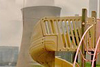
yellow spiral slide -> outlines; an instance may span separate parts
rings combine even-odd
[[[78,48],[77,47],[74,43],[74,45],[70,45],[71,42],[68,31],[68,27],[67,30],[67,33],[64,34],[60,33],[60,29],[59,22],[52,21],[46,18],[45,18],[41,20],[35,25],[33,32],[34,31],[32,36],[30,50],[29,49],[30,54],[33,59],[34,60],[42,65],[46,67],[73,67],[73,66],[70,62],[66,61],[63,59],[56,57],[55,56],[55,52],[58,51],[68,51],[66,50],[70,51],[70,50],[74,51]],[[76,20],[77,22],[77,18],[79,21],[80,17],[77,17]],[[68,39],[70,40],[66,40],[66,38]],[[71,17],[67,18],[69,19]],[[73,17],[71,18],[72,20],[73,18]],[[60,18],[56,19],[59,20],[59,19]],[[65,23],[67,23],[66,20]],[[68,23],[71,24],[71,22]],[[69,29],[71,27],[70,25]],[[70,48],[68,47],[69,45],[70,47]],[[62,27],[64,27],[63,25]],[[69,26],[65,26],[67,27]],[[63,31],[63,28],[62,29]],[[72,31],[72,28],[71,29]]]
[[[54,36],[47,36],[43,38],[41,38],[38,40],[36,41],[38,42],[32,43],[35,45],[31,46],[30,51],[31,57],[36,61],[46,67],[67,67],[65,66],[69,67],[73,67],[71,63],[69,62],[64,60],[57,57],[55,57],[55,53],[56,49],[57,46],[56,46],[55,42],[52,41],[55,40],[56,37]],[[46,39],[45,40],[45,38],[46,38]],[[48,38],[50,39],[47,39]],[[50,42],[50,40],[51,40],[51,41]]]

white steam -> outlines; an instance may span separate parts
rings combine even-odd
[[[54,4],[54,0],[26,0],[26,6],[53,6]]]

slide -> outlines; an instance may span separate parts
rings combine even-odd
[[[61,59],[57,57],[55,57],[55,67],[73,67],[73,64],[65,60]]]
[[[66,47],[68,46],[66,41],[65,38],[68,38],[68,33],[66,34],[61,34],[58,30],[59,34],[55,33],[54,35],[54,33],[53,29],[54,31],[54,26],[51,28],[49,28],[50,26],[44,24],[44,22],[40,21],[42,22],[37,23],[35,26],[33,31],[34,33],[32,35],[31,40],[30,44],[31,42],[31,45],[29,49],[30,54],[33,60],[34,60],[40,64],[46,67],[73,67],[73,66],[70,62],[66,61],[63,59],[56,57],[55,56],[55,52],[58,51],[67,51],[68,48]],[[57,28],[56,25],[55,28]],[[70,49],[73,50],[75,49]]]
[[[70,67],[74,67],[72,66],[74,65],[69,62],[65,60],[58,57],[55,57],[55,52],[54,47],[50,47],[51,46],[46,47],[45,48],[46,44],[44,45],[44,43],[40,43],[38,42],[40,41],[36,41],[40,44],[38,44],[35,46],[31,46],[30,49],[30,54],[33,59],[34,60],[42,65],[46,67],[67,67],[65,66]],[[45,42],[46,43],[50,43],[48,44],[46,45],[48,45],[51,43],[52,44],[52,42]],[[52,45],[53,46],[55,44]],[[42,42],[42,41],[41,40],[41,42]],[[50,49],[47,49],[48,48]]]

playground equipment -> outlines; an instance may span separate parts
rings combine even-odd
[[[84,67],[86,59],[85,58],[86,52],[92,56],[94,55],[90,53],[93,53],[96,45],[95,42],[96,44],[96,37],[95,39],[96,32],[95,34],[96,26],[96,13],[94,12],[92,13],[92,17],[87,17],[87,10],[85,9],[83,9],[82,14],[82,16],[63,17],[46,17],[42,19],[36,24],[34,28],[34,32],[32,36],[30,50],[29,49],[31,57],[37,62],[45,66],[46,67],[71,67],[80,66],[77,64],[76,66],[76,62],[78,55],[79,51],[80,52],[82,57],[81,58],[81,67]],[[64,60],[57,57],[55,57],[55,51],[76,51],[75,60],[74,59],[74,64],[73,64],[69,62]],[[92,61],[91,59],[90,62]],[[89,61],[88,59],[87,61]]]
[[[97,41],[100,35],[100,30],[99,32],[100,24],[100,19],[97,19],[96,32],[97,30],[96,35],[96,41]],[[100,64],[100,60],[97,60],[97,64]],[[100,54],[98,54],[97,59],[99,59],[100,55]],[[100,47],[100,45],[97,46]],[[100,43],[99,42],[99,44],[100,44]]]
[[[91,34],[89,30],[93,27],[93,25],[90,26],[85,32],[83,35],[81,39],[78,48],[77,47],[76,56],[75,56],[74,64],[73,64],[73,67],[75,67],[76,62],[78,54],[80,52],[81,55],[82,55],[82,59],[86,61],[92,62],[92,60],[87,60],[87,59],[85,59],[84,55],[82,54],[82,51],[80,50],[80,47],[83,46],[81,45],[83,40],[84,45],[85,46],[84,50],[86,50],[86,51],[88,54],[93,55],[89,53],[89,51],[94,51],[93,47],[94,48],[93,45],[91,45],[91,43],[89,43],[89,42],[92,42],[90,41],[91,38],[90,38],[91,37]],[[87,40],[88,37],[89,40],[88,40],[88,42],[87,41],[84,41],[84,40]],[[83,39],[86,38],[86,39]],[[86,36],[86,37],[85,36]]]
[[[98,48],[100,45],[99,46],[100,40],[100,36],[97,41],[96,47],[94,51],[94,54],[92,62],[92,67],[94,67],[94,63],[98,54],[99,52],[100,54],[100,49]]]
[[[93,37],[92,32],[93,34],[93,26],[95,31],[95,24],[90,24],[92,25],[88,27],[84,33],[80,41],[79,45],[77,49],[75,58],[74,62],[73,67],[75,67],[75,65],[79,63],[76,62],[78,55],[78,53],[80,53],[82,57],[83,61],[84,59],[83,63],[84,61],[91,62],[92,63],[91,67],[96,67],[96,63],[97,57],[100,52],[100,47],[99,49],[100,44],[99,46],[100,42],[99,44],[100,39],[100,36],[99,37],[97,36],[98,40],[97,38],[97,43],[92,46],[94,47],[90,46],[92,45],[90,44],[94,42],[95,43],[94,41],[90,40],[92,41],[89,40],[93,38],[90,37]],[[86,59],[84,55],[84,53],[83,55],[81,50],[82,49],[80,49],[82,45],[85,47],[84,49],[87,53],[88,54],[92,56],[91,60]],[[96,28],[100,28],[98,26],[98,24]],[[98,35],[97,33],[98,36],[99,34],[97,31]],[[99,22],[99,20],[96,21]],[[83,40],[83,45],[82,43]],[[98,31],[98,29],[96,30]],[[79,65],[77,66],[79,67]],[[94,40],[95,39],[93,39],[93,40]],[[88,42],[87,43],[87,41],[88,41]],[[93,53],[90,53],[91,52]],[[84,67],[84,66],[83,65],[83,67]]]

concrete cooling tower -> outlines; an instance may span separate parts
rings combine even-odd
[[[98,0],[89,0],[89,15],[90,13],[90,16],[92,11],[96,11],[97,13],[98,6],[97,8],[98,4]]]
[[[29,8],[29,6],[22,9],[23,19],[23,33],[21,46],[19,55],[17,65],[17,67],[30,67],[31,64],[36,65],[38,64],[32,60],[29,54],[30,41],[31,39],[32,31],[34,34],[33,28],[36,23],[42,18],[46,16],[60,16],[60,12],[61,8],[53,6],[51,5],[54,5],[54,0],[42,0],[44,1],[38,0],[27,0],[27,4],[31,3],[35,4],[35,2],[38,3],[39,3],[39,4],[35,6],[36,5],[32,6],[32,4]],[[45,1],[44,3],[42,2]],[[39,6],[42,5],[44,6]]]
[[[100,17],[100,0],[99,1],[99,19]]]

